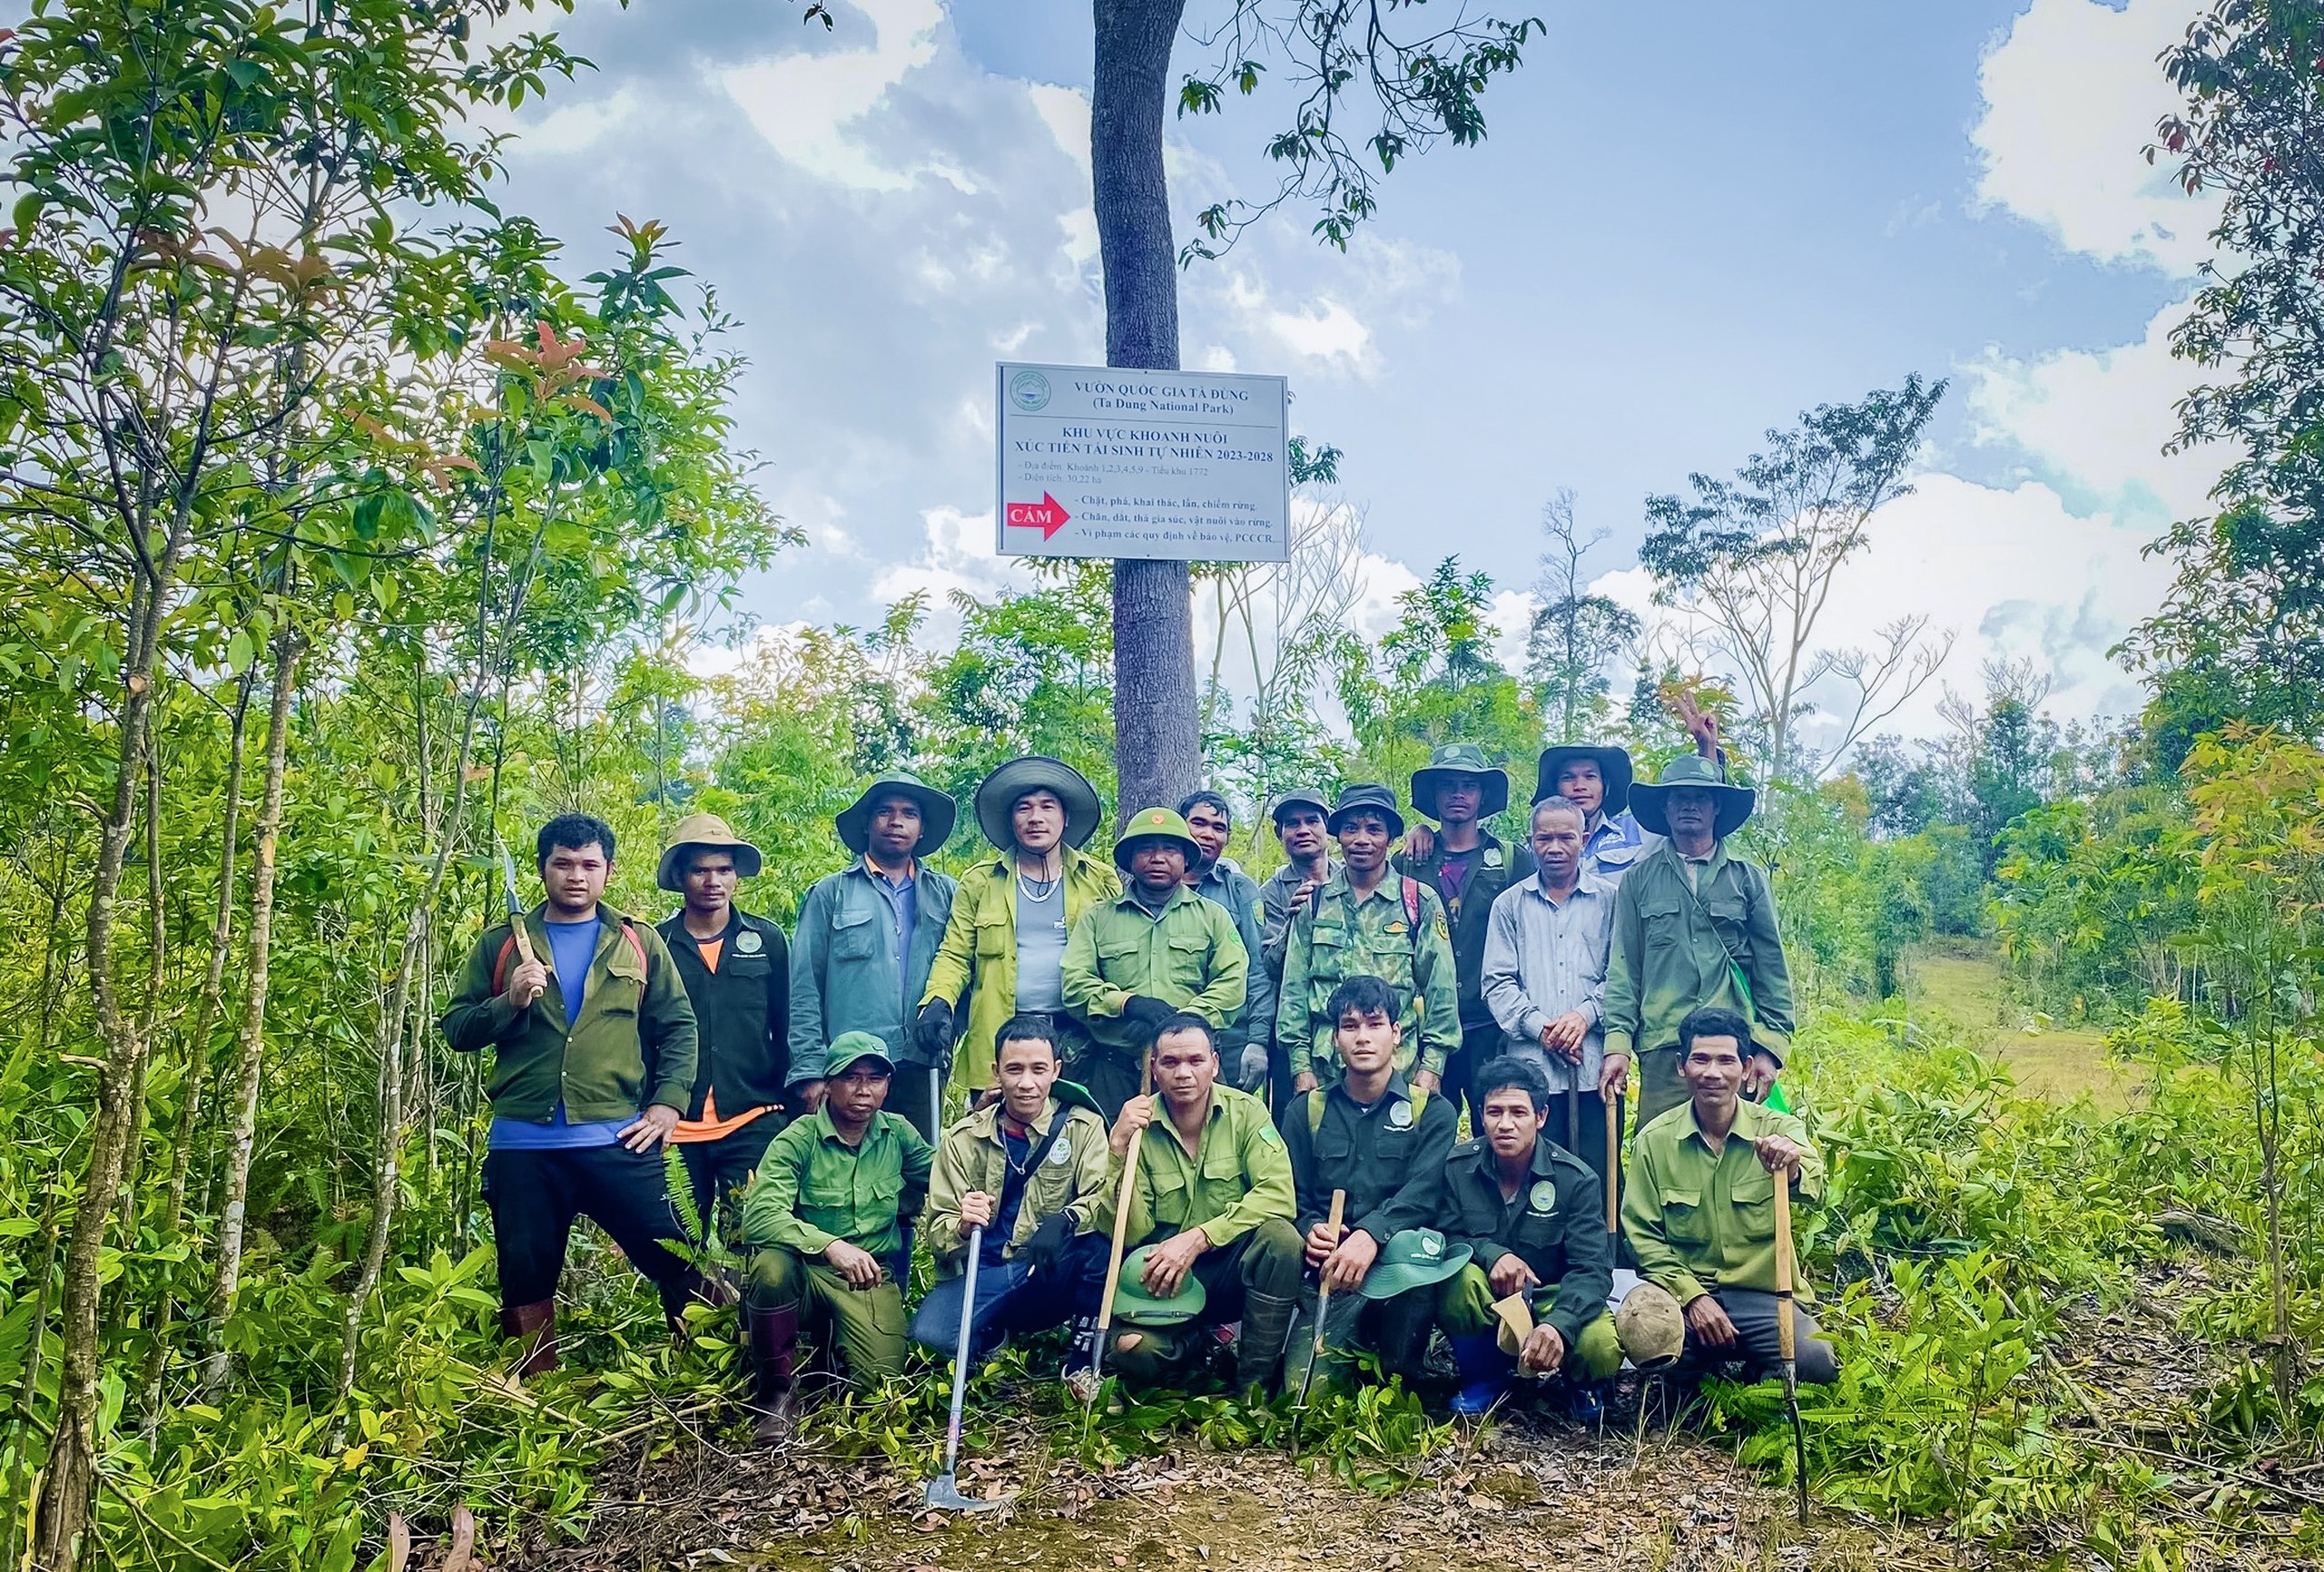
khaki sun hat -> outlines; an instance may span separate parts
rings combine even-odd
[[[1686,1327],[1683,1314],[1674,1296],[1651,1282],[1640,1282],[1625,1296],[1615,1316],[1617,1336],[1625,1355],[1641,1372],[1663,1369],[1678,1361],[1684,1350]]]
[[[1103,808],[1095,788],[1078,770],[1059,760],[1044,755],[1026,755],[1006,761],[993,770],[976,789],[973,810],[980,829],[994,848],[1005,852],[1015,850],[1011,813],[1019,798],[1036,789],[1052,791],[1065,806],[1067,818],[1064,843],[1078,850],[1085,846],[1101,824]]]
[[[704,811],[684,817],[675,828],[657,866],[656,886],[665,891],[683,894],[686,854],[696,850],[730,851],[739,876],[755,878],[763,869],[760,850],[735,835],[722,818]]]

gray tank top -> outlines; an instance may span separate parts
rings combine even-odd
[[[1018,874],[1016,889],[1017,978],[1015,1007],[1018,1011],[1059,1012],[1064,1007],[1061,987],[1061,963],[1068,938],[1063,878],[1044,885]]]

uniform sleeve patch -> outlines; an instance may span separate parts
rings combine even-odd
[[[1274,1125],[1270,1123],[1262,1125],[1260,1133],[1262,1140],[1266,1143],[1280,1145],[1282,1142],[1282,1136]]]

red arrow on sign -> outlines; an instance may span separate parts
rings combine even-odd
[[[1042,530],[1045,541],[1049,539],[1070,520],[1071,516],[1055,498],[1045,491],[1042,503],[1008,504],[1006,510],[1006,525],[1011,527],[1036,527]]]

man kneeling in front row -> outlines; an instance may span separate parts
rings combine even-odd
[[[1089,1092],[1059,1077],[1060,1061],[1049,1016],[1019,1013],[1000,1026],[996,1039],[996,1070],[1001,1098],[951,1125],[940,1143],[921,1229],[940,1276],[912,1318],[911,1341],[949,1357],[957,1350],[972,1231],[981,1228],[975,1302],[971,1312],[971,1358],[982,1358],[1009,1332],[1034,1332],[1074,1321],[1075,1331],[1064,1369],[1068,1378],[1088,1364],[1093,1324],[1107,1264],[1108,1238],[1093,1228],[1108,1194],[1108,1127]]]
[[[1674,1297],[1684,1310],[1687,1362],[1696,1365],[1744,1361],[1755,1380],[1772,1374],[1778,1353],[1774,1185],[1780,1181],[1810,1203],[1821,1197],[1824,1168],[1799,1118],[1739,1097],[1752,1034],[1739,1014],[1707,1007],[1692,1011],[1679,1026],[1679,1070],[1690,1100],[1646,1124],[1634,1139],[1630,1182],[1620,1207],[1623,1229],[1645,1278]],[[1820,1384],[1837,1379],[1837,1359],[1813,1317],[1801,1311],[1795,1322],[1797,1376],[1803,1381]],[[1801,1305],[1813,1303],[1812,1290],[1795,1275],[1795,1301]]]

